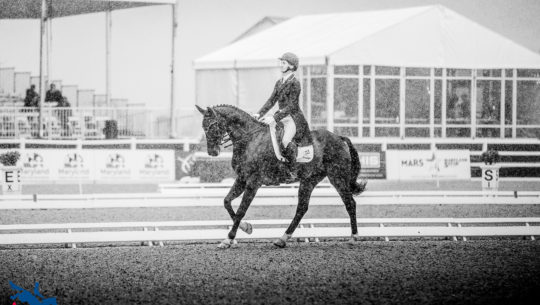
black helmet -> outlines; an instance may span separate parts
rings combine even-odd
[[[283,60],[287,62],[294,67],[294,71],[296,71],[298,67],[299,63],[299,60],[296,54],[289,52],[287,52],[277,59],[282,60]]]

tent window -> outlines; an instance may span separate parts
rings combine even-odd
[[[358,137],[358,127],[335,127],[335,133],[342,136],[353,137]]]
[[[375,84],[375,112],[376,116],[375,123],[388,124],[395,124],[399,123],[399,116],[400,112],[399,103],[400,81],[399,79],[376,79]]]
[[[517,125],[540,125],[540,83],[536,81],[518,81],[517,86]],[[532,134],[528,134],[525,130],[521,133],[527,137],[532,137]]]
[[[540,138],[540,128],[518,128],[517,131],[517,135],[515,135],[519,138]]]
[[[471,80],[449,80],[447,83],[447,123],[453,125],[466,124],[470,124],[471,120]],[[447,128],[447,137],[470,137],[470,128]]]
[[[501,81],[483,80],[478,80],[476,84],[477,88],[476,89],[477,94],[476,97],[476,111],[477,125],[500,125],[501,88]],[[496,126],[496,128],[478,128],[476,137],[500,137],[500,127]]]
[[[478,69],[477,72],[477,76],[482,77],[501,77],[502,70],[500,69]]]
[[[471,73],[471,69],[447,69],[447,76],[456,77],[467,76],[471,76],[472,72]]]
[[[310,84],[311,82],[311,120],[313,127],[326,127],[326,122],[327,115],[326,106],[327,82],[326,78],[312,78]]]
[[[375,69],[375,74],[378,75],[382,75],[399,76],[400,74],[400,69],[399,67],[383,66],[376,66]]]
[[[363,123],[365,124],[369,124],[370,122],[370,98],[371,94],[370,85],[370,79],[364,79],[363,82]]]
[[[512,106],[513,86],[512,81],[505,81],[505,124],[512,124],[513,120],[512,110]]]
[[[434,121],[435,125],[439,125],[439,127],[442,123],[441,119],[442,117],[442,95],[443,97],[442,88],[442,80],[435,80],[435,86],[434,95],[435,93],[434,100]]]
[[[327,73],[327,67],[325,66],[311,66],[311,75],[326,75]]]
[[[430,76],[430,69],[428,68],[406,68],[406,76]]]
[[[430,110],[430,88],[429,80],[419,79],[412,80],[406,80],[405,101],[405,124],[429,124]]]
[[[363,74],[366,75],[366,76],[371,74],[371,66],[367,65],[363,66]]]
[[[477,109],[476,113],[477,123],[481,125],[488,124],[486,125],[500,124],[500,115],[501,93],[501,81],[482,80],[478,80],[476,84],[477,100],[476,109]]]
[[[358,75],[359,73],[359,67],[357,66],[347,65],[349,66],[335,66],[334,69],[334,74],[339,75]]]
[[[358,99],[359,101],[358,92],[358,79],[354,78],[335,78],[334,83],[334,119],[335,123],[358,123]]]
[[[517,72],[517,76],[519,77],[536,78],[540,78],[540,69],[518,69]]]

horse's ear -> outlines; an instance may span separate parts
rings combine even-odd
[[[214,109],[210,107],[207,107],[207,111],[212,114],[213,117],[217,117],[217,115]]]
[[[197,105],[195,105],[198,111],[203,115],[205,115],[205,113],[206,113],[204,109],[203,109]]]

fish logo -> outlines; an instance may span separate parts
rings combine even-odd
[[[31,305],[57,305],[56,299],[55,297],[49,298],[44,297],[39,291],[39,284],[37,281],[35,284],[33,293],[30,292],[19,286],[18,286],[11,281],[9,283],[13,290],[17,292],[9,298],[13,301],[17,300],[20,302],[25,303]],[[12,304],[16,304],[14,301]]]

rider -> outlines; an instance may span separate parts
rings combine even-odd
[[[310,137],[309,126],[299,106],[299,98],[301,90],[300,83],[296,78],[294,72],[298,69],[299,63],[298,57],[292,53],[288,52],[279,57],[282,76],[275,84],[273,92],[268,100],[254,117],[259,118],[263,123],[270,124],[281,121],[284,125],[283,146],[285,147],[284,156],[289,161],[288,163],[291,174],[290,180],[297,180],[296,167],[296,156],[297,148],[294,140],[295,135],[299,137],[304,136]],[[264,117],[265,114],[274,106],[277,101],[280,109],[272,115]]]

